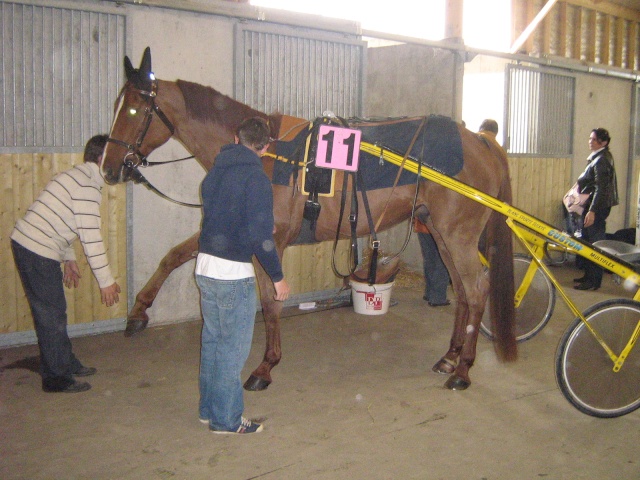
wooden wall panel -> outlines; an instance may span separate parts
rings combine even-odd
[[[527,213],[560,229],[565,229],[562,202],[563,196],[575,181],[571,176],[571,158],[536,158],[514,157],[509,159],[509,164],[513,194],[513,205]],[[523,250],[516,243],[515,247],[518,252]]]
[[[82,162],[82,154],[38,154],[0,154],[0,174],[2,178],[2,190],[0,194],[0,241],[3,246],[0,250],[0,306],[4,314],[0,317],[0,334],[33,330],[33,322],[20,280],[15,268],[10,246],[10,235],[16,220],[22,216],[40,192],[55,174]],[[126,282],[126,195],[124,186],[104,187],[102,207],[103,236],[114,276],[122,291],[119,304],[109,308],[101,304],[100,290],[82,251],[80,243],[76,242],[76,253],[82,277],[78,289],[65,289],[68,308],[68,321],[70,325],[125,317],[127,313]]]
[[[0,173],[2,177],[0,224],[0,239],[6,247],[0,250],[0,304],[3,314],[0,320],[0,333],[33,330],[32,320],[20,281],[16,273],[9,245],[9,237],[16,219],[23,214],[41,190],[55,173],[82,161],[81,154],[0,154]],[[121,186],[104,188],[102,209],[103,235],[116,280],[122,288],[121,303],[109,309],[101,304],[99,290],[78,243],[75,247],[83,278],[78,289],[65,290],[68,303],[69,325],[125,317],[127,312],[126,295],[126,244],[125,189]],[[563,228],[561,198],[574,180],[570,178],[571,160],[562,158],[517,158],[509,158],[515,206],[553,225]],[[285,252],[283,267],[294,294],[335,289],[342,287],[342,280],[334,275],[331,265],[333,242],[324,242],[320,244],[290,247]],[[349,240],[341,240],[338,246],[336,263],[342,272],[348,268]]]
[[[638,228],[640,225],[640,202],[638,199],[639,194],[638,190],[639,186],[638,186],[640,175],[640,158],[633,161],[633,167],[631,183],[629,194],[629,215],[628,222],[629,226]],[[618,173],[618,185],[620,189],[621,182],[625,181],[623,176]]]
[[[312,292],[325,291],[340,288],[343,284],[342,279],[335,275],[332,268],[333,242],[328,241],[316,244],[292,246],[286,249],[283,258],[283,269],[286,278],[291,288],[291,294],[300,294]],[[336,266],[341,273],[348,273],[349,239],[339,240],[336,250]]]

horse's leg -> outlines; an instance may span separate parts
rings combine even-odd
[[[452,375],[447,381],[446,386],[451,389],[465,389],[470,385],[469,370],[475,361],[475,347],[477,339],[478,329],[484,310],[485,300],[489,290],[489,283],[477,255],[469,255],[468,252],[475,252],[477,243],[474,239],[479,238],[478,227],[470,225],[459,230],[466,231],[465,235],[458,235],[446,227],[438,231],[432,221],[428,221],[429,227],[439,248],[440,254],[449,271],[456,298],[456,308],[454,326],[448,352],[431,368],[434,372],[443,374]],[[464,219],[456,219],[455,225],[464,224]],[[444,243],[442,232],[446,232],[448,241]],[[482,223],[481,211],[478,215],[469,218],[479,218]],[[455,248],[448,249],[446,245],[455,245]]]
[[[449,389],[462,390],[468,388],[471,383],[469,373],[476,357],[476,348],[480,325],[485,308],[487,298],[491,297],[491,316],[495,324],[496,337],[494,343],[499,359],[503,361],[514,361],[517,357],[517,347],[513,326],[515,313],[513,300],[514,294],[513,277],[512,246],[509,228],[500,215],[495,212],[491,214],[487,229],[488,250],[491,267],[487,276],[476,255],[465,255],[464,252],[470,252],[480,235],[473,235],[474,243],[460,243],[460,247],[450,251],[444,247],[443,259],[451,272],[457,297],[465,302],[465,309],[457,308],[455,326],[449,350],[433,369],[441,373],[453,373],[444,385]],[[457,365],[452,361],[457,358]]]
[[[262,362],[252,373],[243,386],[246,390],[255,391],[265,390],[272,381],[270,371],[280,362],[281,356],[280,316],[283,306],[283,302],[274,300],[275,290],[273,284],[269,276],[264,272],[262,268],[256,268],[256,274],[259,285],[260,293],[260,300],[265,324],[266,338],[266,347]]]
[[[451,346],[455,351],[458,356],[458,361],[454,371],[445,384],[446,387],[453,390],[463,390],[469,387],[471,383],[469,372],[474,363],[476,356],[476,348],[479,331],[479,326],[484,312],[485,300],[488,294],[489,284],[486,274],[480,273],[477,280],[465,289],[467,293],[467,309],[464,323],[456,319],[456,329],[453,337]]]
[[[457,269],[450,269],[450,275],[454,292],[456,299],[456,306],[453,330],[448,351],[445,354],[431,369],[437,373],[450,375],[454,372],[458,364],[459,358],[464,342],[464,333],[469,315],[469,304],[465,289]]]
[[[136,296],[136,301],[127,318],[127,325],[125,331],[125,336],[131,336],[145,329],[149,320],[146,310],[151,307],[161,287],[171,272],[196,256],[198,248],[198,243],[200,232],[198,232],[180,244],[170,250],[161,261],[157,269],[145,285]]]

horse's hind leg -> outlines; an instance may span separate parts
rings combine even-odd
[[[476,355],[476,347],[479,330],[479,326],[484,310],[484,306],[482,300],[486,295],[488,284],[483,274],[479,281],[479,285],[475,285],[470,289],[455,285],[456,295],[459,299],[457,303],[454,326],[449,348],[445,355],[431,368],[435,373],[451,374],[445,385],[448,389],[463,390],[469,387],[471,383],[469,372],[474,363]]]
[[[125,336],[131,336],[145,329],[149,320],[146,310],[151,307],[161,287],[172,271],[195,257],[198,249],[198,243],[200,232],[198,232],[180,244],[170,250],[161,261],[157,269],[145,285],[136,296],[135,304],[129,313],[127,319],[127,325],[125,331]]]
[[[468,388],[471,383],[469,375],[469,371],[475,360],[478,329],[484,310],[484,305],[489,289],[489,281],[480,263],[479,258],[474,255],[469,256],[464,252],[474,251],[472,245],[464,245],[452,251],[447,249],[438,232],[432,229],[434,236],[439,241],[440,253],[449,270],[456,298],[456,308],[454,326],[448,351],[432,368],[433,372],[451,375],[444,386],[451,389],[460,390]]]
[[[469,301],[466,325],[463,327],[456,322],[457,329],[456,336],[461,338],[461,349],[458,350],[458,362],[454,372],[448,379],[444,386],[453,390],[463,390],[469,387],[471,383],[469,372],[475,361],[477,341],[479,332],[479,327],[484,311],[484,305],[481,299],[485,298],[486,294],[481,294],[482,291],[487,289],[489,285],[482,285],[475,290],[481,293],[474,292],[472,296],[474,299]]]
[[[454,285],[454,290],[456,294],[456,308],[454,326],[449,348],[443,357],[441,357],[431,369],[437,373],[449,375],[454,372],[458,364],[460,353],[462,349],[465,337],[461,334],[464,330],[468,316],[468,305],[467,300],[464,295],[464,290],[455,287],[456,280],[452,278]]]

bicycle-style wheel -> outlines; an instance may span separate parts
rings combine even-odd
[[[515,324],[516,341],[523,342],[535,336],[548,322],[552,315],[555,306],[556,294],[554,285],[540,269],[536,269],[534,276],[519,305],[516,309]],[[521,254],[514,254],[514,279],[516,292],[520,286],[533,260],[529,256]],[[480,327],[481,333],[490,339],[494,339],[491,326],[489,303],[488,302]]]
[[[610,418],[624,415],[640,408],[640,345],[636,345],[630,352],[619,372],[613,372],[613,361],[580,319],[576,318],[564,334],[560,341],[556,355],[556,378],[561,391],[570,403],[582,412],[595,417]],[[619,355],[628,342],[640,318],[640,302],[627,299],[615,299],[598,303],[584,312],[585,319],[598,333],[615,355]]]

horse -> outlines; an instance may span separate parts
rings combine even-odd
[[[511,233],[502,215],[439,184],[413,174],[414,182],[397,184],[365,192],[357,191],[357,203],[367,200],[371,218],[377,219],[376,231],[382,231],[406,221],[414,215],[427,225],[435,240],[442,258],[449,271],[456,300],[454,328],[448,349],[432,368],[434,372],[449,375],[445,387],[462,391],[471,385],[469,373],[475,359],[479,327],[488,297],[495,336],[494,347],[499,360],[507,362],[517,358],[514,324],[515,312]],[[128,57],[124,59],[126,82],[115,101],[113,121],[101,166],[101,172],[107,184],[147,182],[137,167],[145,164],[150,153],[173,137],[182,143],[207,171],[214,165],[216,155],[222,146],[233,142],[236,129],[245,118],[258,116],[268,120],[274,140],[262,163],[270,179],[281,162],[274,150],[286,139],[305,134],[309,121],[285,116],[279,113],[266,114],[239,102],[209,87],[182,80],[168,81],[156,79],[151,70],[151,53],[147,46],[138,69],[134,68]],[[463,162],[455,178],[508,204],[511,200],[511,188],[506,153],[497,143],[484,139],[453,121],[460,143]],[[274,285],[258,263],[254,261],[266,331],[266,347],[263,359],[244,384],[246,390],[264,390],[272,383],[271,371],[281,360],[280,317],[283,304],[274,300]],[[295,175],[300,165],[293,164],[294,175],[287,181],[273,185],[276,248],[281,259],[285,248],[294,242],[301,232],[308,195],[301,186],[301,176]],[[152,304],[164,281],[174,269],[194,258],[197,252],[199,231],[169,251],[147,283],[137,295],[128,317],[125,335],[129,336],[143,330],[149,321],[146,311]],[[353,226],[338,220],[341,193],[349,188],[337,180],[334,197],[318,196],[317,201],[321,213],[315,220],[314,241],[334,240],[334,236],[349,237],[353,228],[357,237],[371,234],[370,222],[361,214]],[[488,275],[479,258],[478,247],[481,235],[491,267]],[[394,165],[399,176],[407,172]],[[343,178],[345,173],[337,171],[337,179]],[[362,121],[362,129],[373,124]]]

